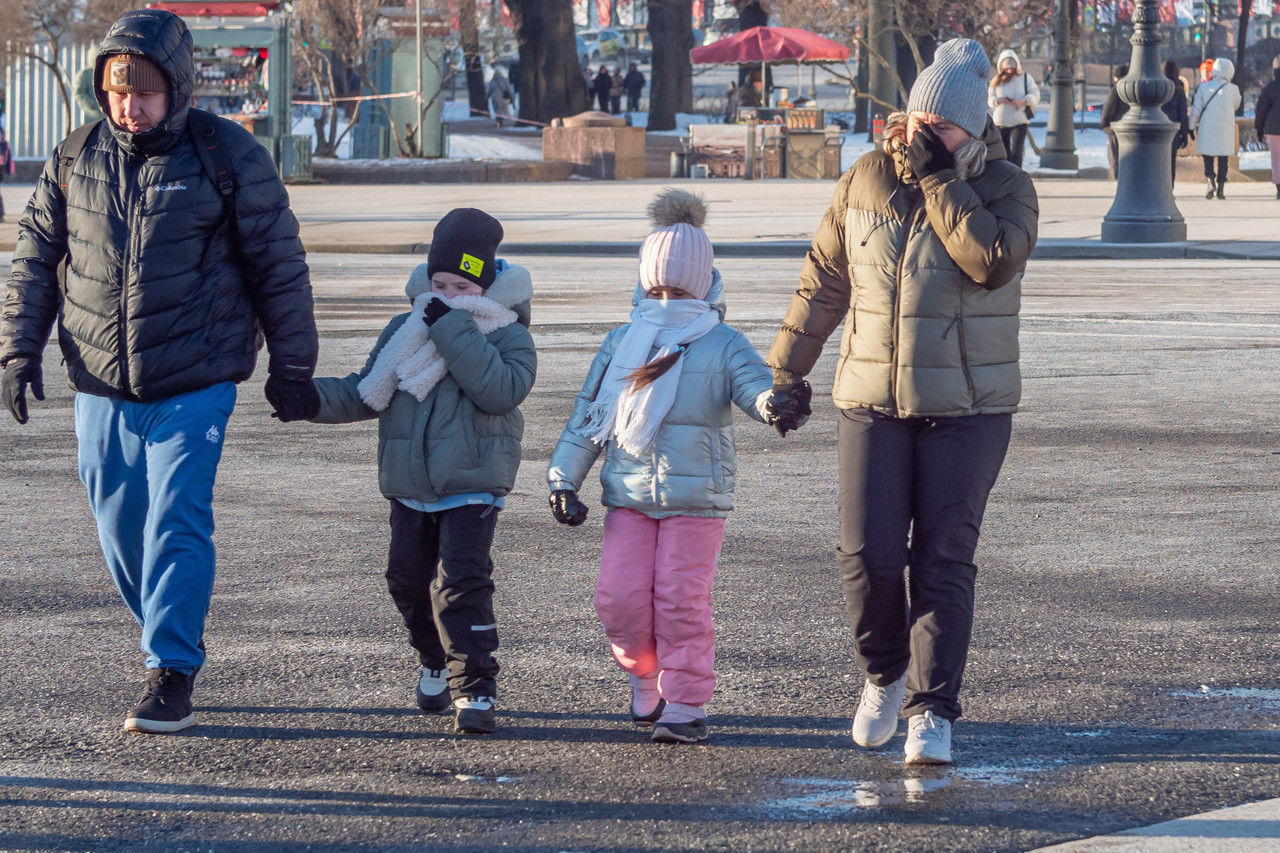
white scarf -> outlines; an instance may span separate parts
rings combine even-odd
[[[518,320],[516,313],[490,298],[480,295],[464,295],[446,300],[430,291],[415,297],[410,315],[381,349],[368,375],[358,383],[357,389],[364,403],[376,411],[385,410],[396,390],[404,390],[421,402],[447,372],[447,367],[430,337],[430,329],[424,321],[425,308],[431,299],[439,299],[452,308],[466,311],[471,314],[480,332],[486,335]]]
[[[651,445],[663,420],[673,404],[684,360],[684,346],[705,335],[719,323],[719,313],[705,301],[688,299],[672,300],[641,299],[631,313],[631,324],[615,351],[595,399],[589,407],[580,433],[601,446],[613,438],[624,451],[634,455],[640,455]],[[627,376],[650,361],[659,359],[675,352],[681,353],[674,365],[644,389],[635,392]]]

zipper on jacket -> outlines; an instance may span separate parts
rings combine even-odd
[[[900,188],[896,183],[884,206],[880,212],[875,215],[874,221],[872,226],[866,233],[860,244],[861,247],[865,247],[873,234],[877,230],[882,226],[888,224],[889,220],[889,214],[893,200]]]
[[[126,218],[128,233],[121,274],[121,284],[117,317],[118,337],[117,356],[119,360],[122,390],[126,397],[133,397],[127,348],[127,307],[130,271],[136,266],[134,261],[138,255],[140,224],[138,187],[141,164],[133,169],[132,158],[127,158],[125,190],[128,206]]]
[[[970,399],[971,408],[976,402],[976,395],[975,386],[968,363],[965,341],[964,328],[961,316],[958,313],[955,321],[958,338],[958,344],[962,369]]]
[[[903,236],[901,241],[894,285],[893,327],[892,334],[893,350],[890,367],[890,401],[895,413],[898,413],[898,397],[897,393],[899,354],[900,350],[899,341],[901,309],[902,276],[906,249],[914,230],[923,195],[912,201],[908,216],[904,221]]]

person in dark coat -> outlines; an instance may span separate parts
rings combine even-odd
[[[1107,151],[1110,177],[1116,180],[1118,164],[1118,141],[1114,132],[1110,128],[1111,124],[1121,119],[1129,109],[1129,105],[1118,96],[1117,87],[1118,81],[1128,74],[1129,67],[1126,62],[1118,66],[1113,74],[1113,79],[1100,116],[1099,126],[1106,133],[1108,141]]]
[[[1258,98],[1255,109],[1255,131],[1259,140],[1266,144],[1270,152],[1271,178],[1277,189],[1277,199],[1280,199],[1280,55],[1272,62],[1273,78],[1262,90]]]
[[[601,112],[609,112],[609,98],[613,83],[612,77],[609,72],[607,67],[602,65],[594,79],[593,86],[596,98]]]
[[[271,156],[240,124],[192,109],[195,69],[192,36],[180,16],[147,8],[126,13],[106,33],[94,63],[95,94],[105,116],[91,129],[67,174],[60,167],[65,141],[49,156],[20,223],[0,326],[3,402],[20,425],[28,421],[27,392],[43,401],[42,355],[54,328],[73,390],[79,465],[109,571],[139,627],[148,676],[145,692],[123,722],[125,731],[168,733],[196,724],[190,695],[205,660],[203,636],[215,576],[213,486],[236,396],[236,385],[254,373],[260,333],[270,353],[265,394],[280,421],[310,419],[321,403],[311,380],[319,351],[309,274],[295,216]],[[209,143],[194,136],[197,119],[224,149],[233,174],[233,194],[226,200],[202,163]]]
[[[1166,77],[1174,83],[1175,88],[1172,96],[1161,108],[1165,115],[1179,127],[1172,141],[1171,168],[1171,183],[1176,184],[1176,176],[1178,151],[1185,147],[1189,136],[1188,113],[1188,102],[1185,82],[1180,75],[1177,63],[1173,60],[1166,60],[1163,65],[1163,71]]]
[[[633,62],[629,66],[628,71],[624,79],[624,87],[627,98],[627,111],[632,112],[639,111],[641,94],[646,82],[646,78],[638,69],[637,64]]]

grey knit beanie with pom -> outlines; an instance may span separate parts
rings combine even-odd
[[[933,63],[920,74],[910,92],[907,109],[934,114],[954,123],[976,138],[983,136],[987,120],[988,77],[990,73],[990,63],[981,45],[971,39],[956,38],[939,45]]]

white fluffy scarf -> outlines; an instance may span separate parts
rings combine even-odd
[[[641,299],[631,313],[631,324],[615,351],[595,399],[589,407],[580,433],[601,446],[613,438],[623,450],[633,455],[640,455],[651,445],[661,424],[674,402],[676,390],[683,365],[685,346],[702,337],[719,323],[719,313],[705,301]],[[674,352],[681,353],[674,365],[652,383],[639,391],[634,390],[627,376],[648,362],[659,359]]]
[[[380,351],[368,375],[358,383],[357,389],[364,403],[376,411],[385,410],[396,390],[404,390],[422,402],[448,370],[434,342],[430,340],[430,329],[424,321],[425,308],[431,299],[440,299],[452,308],[466,311],[472,315],[480,332],[485,335],[517,321],[516,313],[488,297],[479,295],[463,295],[448,300],[429,292],[415,297],[410,315]]]

